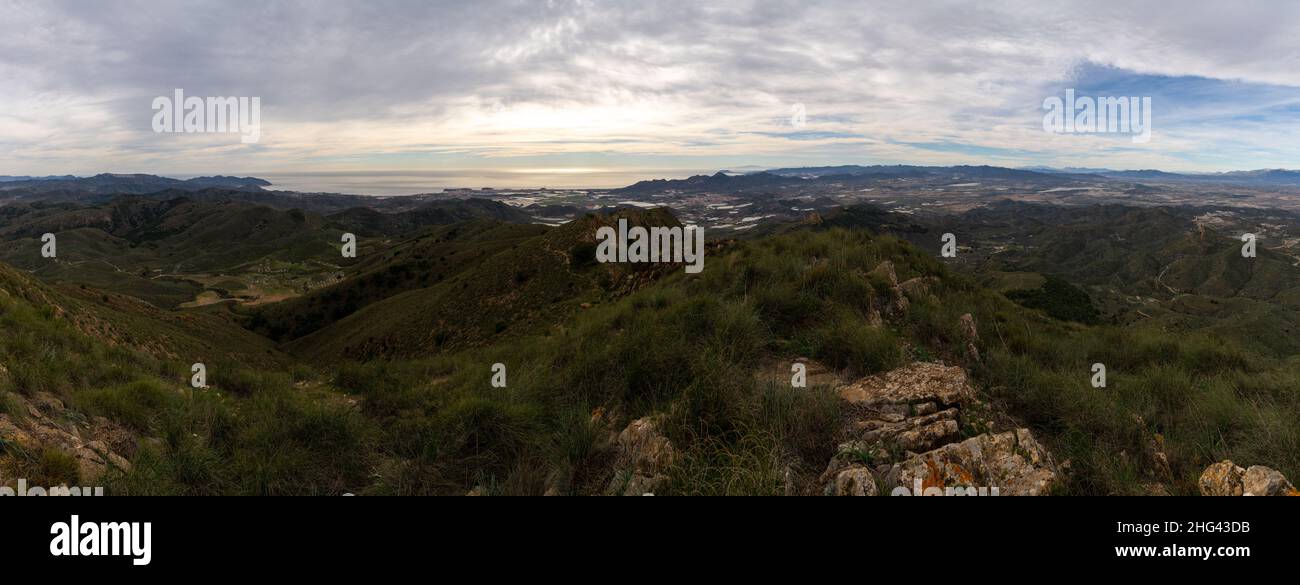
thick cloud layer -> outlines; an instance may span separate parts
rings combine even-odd
[[[703,2],[480,0],[469,2],[13,2],[0,0],[0,174],[124,172],[194,173],[281,170],[523,168],[552,167],[731,168],[768,165],[876,162],[1038,164],[1191,170],[1300,166],[1300,66],[1300,4],[1292,2],[1115,2],[737,1]],[[1054,135],[1042,131],[1042,100],[1069,87],[1155,96],[1155,137],[1143,146],[1109,136]],[[177,88],[193,96],[256,96],[262,99],[262,139],[247,146],[231,135],[156,134],[151,130],[152,100]],[[807,125],[791,126],[794,104],[804,104]]]

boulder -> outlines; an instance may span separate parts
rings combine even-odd
[[[932,276],[925,277],[916,277],[903,282],[899,283],[899,288],[911,301],[928,301],[932,302],[937,300],[932,291],[933,287],[940,283],[940,279]]]
[[[965,313],[959,319],[959,324],[965,345],[966,358],[974,362],[979,362],[981,358],[977,345],[979,338],[978,332],[974,318],[970,313]]]
[[[975,396],[963,368],[928,362],[916,362],[882,374],[863,379],[840,389],[840,396],[849,403],[858,406],[911,405],[932,402],[945,406],[970,402]]]
[[[656,424],[652,418],[646,417],[632,421],[618,436],[616,442],[617,449],[616,468],[621,471],[616,474],[611,486],[611,491],[625,495],[641,495],[652,492],[667,481],[667,473],[677,457],[676,451],[671,442],[658,431]]]
[[[1046,495],[1058,481],[1058,475],[1049,453],[1034,439],[1030,431],[1024,428],[995,434],[986,433],[909,458],[891,471],[888,483],[911,489],[918,484],[921,488],[978,487],[997,488],[999,495]]]
[[[1244,493],[1243,480],[1246,471],[1229,460],[1225,460],[1210,466],[1204,471],[1199,479],[1198,484],[1201,494],[1208,496],[1240,496]]]
[[[844,496],[875,496],[878,492],[874,476],[866,467],[854,466],[838,472],[832,484],[827,486],[827,495]]]
[[[1235,464],[1230,460],[1225,460],[1208,467],[1199,478],[1198,486],[1202,495],[1211,496],[1291,496],[1300,494],[1284,475],[1277,471],[1267,467],[1258,465],[1245,469]]]
[[[887,310],[892,316],[901,316],[907,313],[909,306],[909,301],[899,284],[893,263],[888,260],[883,261],[869,274],[884,281],[889,291],[890,301]]]
[[[1256,465],[1247,469],[1243,477],[1243,495],[1264,496],[1275,496],[1298,495],[1296,488],[1279,472],[1267,467]]]

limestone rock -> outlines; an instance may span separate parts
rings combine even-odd
[[[611,486],[612,491],[616,491],[625,495],[639,495],[652,492],[667,480],[667,472],[677,457],[673,444],[659,432],[652,418],[645,417],[633,421],[619,434],[616,441],[617,451],[616,467],[623,472],[617,474]]]
[[[886,260],[880,263],[870,274],[882,279],[888,287],[890,296],[890,303],[887,309],[890,314],[896,316],[906,315],[909,307],[909,301],[899,284],[893,262]]]
[[[926,277],[916,277],[903,282],[898,285],[900,290],[912,301],[933,301],[937,300],[931,290],[940,282],[939,278],[931,276]]]
[[[969,438],[959,443],[953,443],[911,458],[899,465],[891,475],[893,484],[911,489],[918,484],[923,489],[933,487],[977,487],[998,488],[999,495],[1045,495],[1059,480],[1050,456],[1026,428],[996,434],[988,433]]]
[[[972,361],[979,362],[981,358],[977,345],[979,338],[978,332],[974,318],[970,313],[965,313],[959,319],[959,324],[965,343],[965,347],[966,357]]]
[[[893,405],[905,405],[932,402],[943,405],[951,405],[968,402],[975,397],[963,368],[934,363],[916,362],[904,367],[864,379],[840,389],[840,397],[852,404],[862,406]]]
[[[866,467],[855,466],[838,472],[833,483],[827,487],[829,495],[842,496],[875,496],[878,492],[874,476]]]
[[[1293,485],[1279,472],[1270,468],[1256,465],[1247,469],[1243,477],[1243,494],[1257,496],[1274,496],[1299,495]]]
[[[1231,460],[1225,460],[1210,466],[1204,471],[1199,479],[1198,484],[1201,494],[1208,496],[1241,496],[1244,491],[1243,482],[1245,470],[1237,466]]]
[[[39,391],[30,397],[14,394],[8,395],[18,409],[26,414],[20,418],[0,413],[0,441],[12,443],[28,451],[35,452],[45,449],[54,449],[72,456],[77,462],[81,480],[87,482],[96,480],[106,472],[114,470],[128,472],[132,469],[130,462],[122,453],[134,455],[135,437],[122,426],[101,417],[87,423],[83,417],[71,416],[63,402],[51,394]]]

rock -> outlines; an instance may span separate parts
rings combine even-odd
[[[933,402],[943,405],[953,405],[971,401],[974,397],[974,392],[963,369],[959,367],[925,362],[916,362],[903,367],[858,381],[840,389],[840,396],[849,403],[860,406],[871,406],[888,404],[905,405]]]
[[[1300,495],[1292,484],[1280,472],[1264,466],[1255,465],[1245,470],[1228,459],[1207,467],[1199,479],[1198,486],[1202,495],[1213,496],[1271,496]]]
[[[1048,451],[1025,428],[962,438],[963,420],[968,428],[991,428],[991,422],[965,409],[979,402],[963,368],[936,363],[916,362],[889,372],[865,378],[838,390],[846,405],[843,435],[848,436],[818,481],[827,495],[854,491],[868,476],[880,478],[887,489],[897,486],[912,490],[930,488],[984,488],[984,493],[996,492],[1000,495],[1044,495],[1059,482],[1060,473]],[[874,476],[866,466],[877,467]]]
[[[647,475],[654,475],[666,472],[674,461],[676,454],[671,442],[659,433],[653,421],[648,417],[632,421],[619,435],[617,441],[623,466],[629,467],[636,473]]]
[[[627,495],[641,495],[652,492],[667,481],[667,473],[676,458],[676,452],[670,441],[660,434],[652,418],[646,417],[632,421],[618,436],[616,442],[617,447],[616,468],[621,471],[615,474],[610,491]]]
[[[892,316],[901,316],[907,313],[909,306],[908,298],[900,287],[893,263],[888,260],[884,260],[870,274],[883,280],[889,289],[890,303],[887,309]]]
[[[1045,495],[1057,483],[1058,477],[1049,454],[1037,442],[1026,428],[996,434],[986,433],[915,456],[898,465],[891,475],[891,483],[910,489],[919,484],[921,488],[977,487],[997,488],[998,495]]]
[[[21,419],[0,413],[0,439],[17,444],[27,451],[36,452],[45,449],[54,449],[70,455],[77,461],[81,481],[94,481],[109,470],[131,471],[131,464],[115,447],[130,446],[128,453],[134,454],[134,437],[120,425],[97,416],[94,422],[85,422],[84,418],[71,416],[63,402],[52,394],[39,392],[29,398],[17,394],[11,395],[17,409],[26,413]]]
[[[1229,460],[1225,460],[1208,467],[1199,478],[1198,485],[1202,495],[1211,496],[1241,496],[1244,490],[1243,479],[1246,471]]]
[[[111,452],[119,454],[124,457],[133,457],[138,450],[138,443],[134,434],[121,424],[101,416],[95,416],[90,421],[90,435],[105,443]]]
[[[970,313],[965,313],[959,319],[959,324],[965,344],[966,357],[972,361],[979,362],[981,358],[977,345],[979,338],[978,332],[974,318]]]
[[[861,431],[861,440],[867,443],[888,443],[909,451],[920,451],[927,450],[957,435],[959,431],[959,425],[957,421],[958,412],[955,408],[923,416],[909,418],[899,417],[897,423],[878,419],[853,422],[854,428]]]
[[[1247,469],[1243,477],[1243,495],[1264,496],[1275,496],[1300,495],[1292,484],[1279,472],[1267,467],[1256,465]]]
[[[32,449],[38,446],[38,442],[28,433],[17,426],[9,416],[5,414],[0,414],[0,441],[11,443],[18,445],[25,449]]]
[[[843,496],[876,496],[878,492],[875,479],[870,470],[864,467],[855,466],[838,472],[833,483],[827,487],[828,495]]]
[[[899,286],[894,265],[891,260],[884,260],[869,274],[883,279],[890,288],[896,288]]]
[[[48,392],[41,391],[36,393],[31,399],[32,405],[38,409],[41,413],[47,415],[61,413],[66,410],[63,402]]]
[[[932,288],[940,282],[939,278],[931,276],[926,277],[916,277],[903,282],[898,285],[900,290],[912,301],[938,301],[932,292]]]
[[[1163,479],[1172,479],[1173,476],[1171,467],[1164,449],[1164,440],[1163,435],[1157,433],[1151,436],[1147,443],[1148,454],[1153,466],[1152,472],[1159,477]]]

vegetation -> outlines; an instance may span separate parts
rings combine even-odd
[[[1026,307],[1042,310],[1052,317],[1064,321],[1072,321],[1085,324],[1098,324],[1101,320],[1100,315],[1086,292],[1058,276],[1046,275],[1044,284],[1039,289],[1023,290],[1015,290],[1005,293],[1008,298],[1017,302]]]
[[[840,401],[828,387],[797,389],[772,382],[772,366],[808,356],[853,377],[886,371],[918,357],[968,365],[983,395],[1039,435],[1070,468],[1066,494],[1143,494],[1151,483],[1164,483],[1177,493],[1194,493],[1195,478],[1208,463],[1225,458],[1268,465],[1292,477],[1300,475],[1300,364],[1256,353],[1231,338],[1146,324],[1101,324],[1085,292],[1054,276],[1032,293],[1002,295],[901,240],[860,229],[804,229],[721,245],[709,253],[708,270],[611,273],[586,261],[578,227],[522,236],[483,225],[469,232],[413,241],[351,282],[264,312],[255,326],[293,338],[292,308],[332,315],[339,305],[330,292],[361,299],[338,321],[312,318],[301,347],[330,348],[299,360],[231,329],[232,314],[186,310],[184,317],[211,327],[189,336],[166,315],[74,287],[52,287],[1,267],[0,398],[48,393],[64,401],[72,417],[104,416],[127,427],[140,438],[130,472],[110,475],[107,488],[116,494],[458,494],[480,485],[491,493],[541,493],[554,484],[571,494],[602,493],[620,480],[601,444],[635,417],[662,414],[664,431],[680,451],[666,492],[680,494],[780,494],[788,471],[803,479],[815,477],[834,453]],[[29,453],[5,443],[0,463],[50,481],[68,480],[76,469],[58,454]],[[929,294],[912,296],[905,312],[897,312],[889,284],[875,269],[888,259],[901,280],[932,276]],[[425,274],[434,249],[466,254],[433,283],[396,275],[390,287],[381,281],[391,266],[408,266],[412,275]],[[209,389],[188,388],[190,356],[217,345],[228,349],[208,361]],[[969,312],[980,326],[982,362],[967,362],[958,318]],[[1169,457],[1169,478],[1152,472],[1152,442]],[[1107,365],[1107,388],[1089,385],[1093,362]],[[507,364],[507,387],[489,384],[494,363]],[[510,299],[500,309],[475,312],[484,299]],[[117,336],[98,335],[98,322],[113,322]],[[0,400],[0,415],[18,417],[11,400]],[[427,324],[455,323],[445,338]]]

